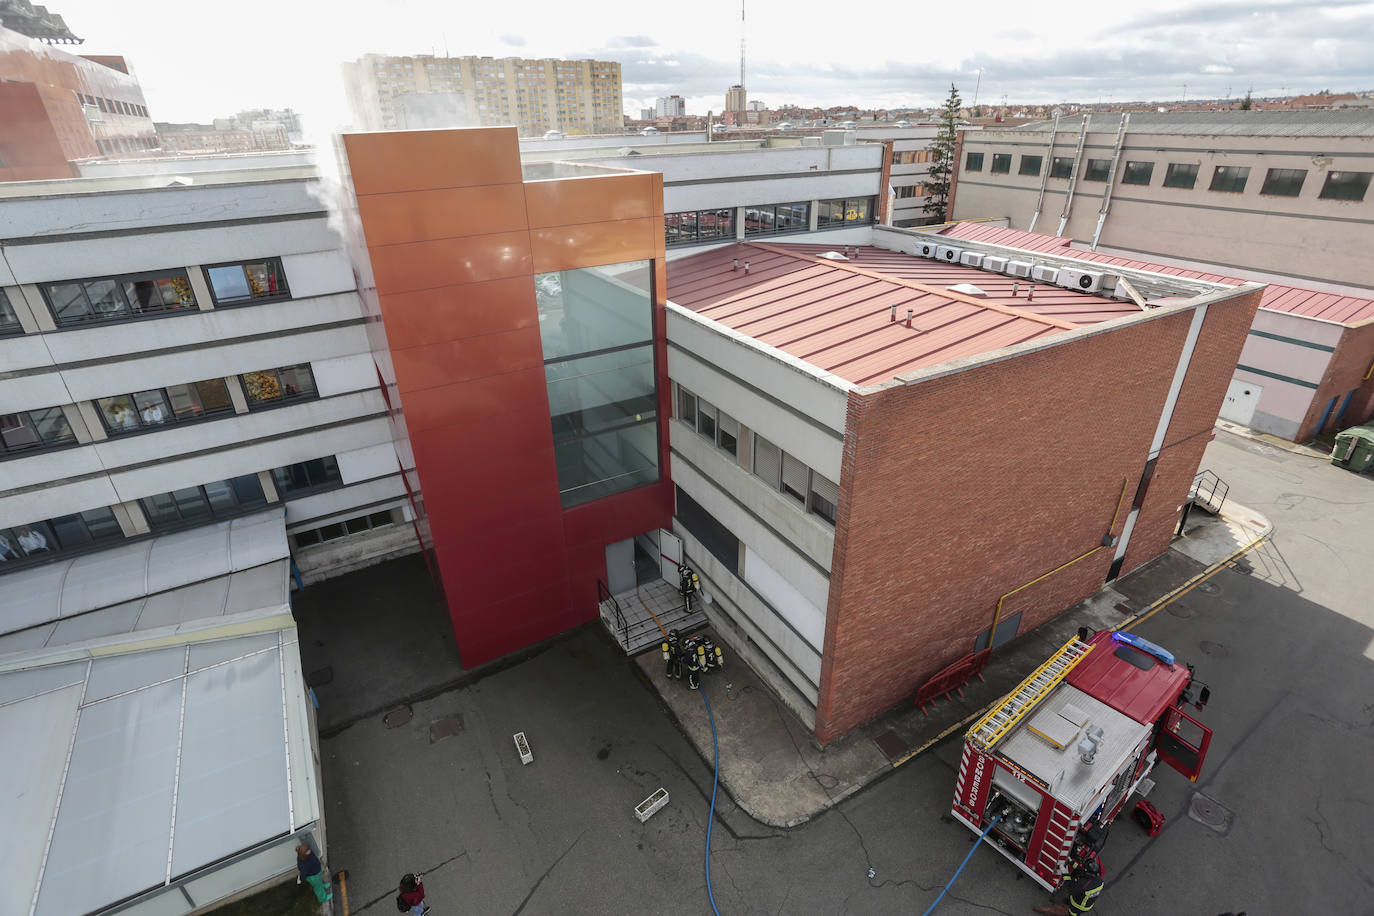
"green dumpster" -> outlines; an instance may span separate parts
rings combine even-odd
[[[1374,422],[1344,430],[1336,436],[1331,456],[1332,463],[1360,473],[1374,467]]]

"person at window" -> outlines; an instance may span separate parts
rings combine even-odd
[[[119,403],[114,406],[110,413],[110,420],[113,427],[121,430],[134,429],[138,427],[138,420],[133,410],[126,403]]]
[[[41,532],[35,529],[24,527],[15,530],[19,544],[26,554],[31,555],[37,552],[44,552],[49,550],[46,538]]]
[[[7,535],[0,533],[0,561],[18,560],[22,557],[10,541]]]
[[[142,409],[141,416],[144,425],[161,425],[164,421],[164,415],[162,405],[157,402],[151,402]]]

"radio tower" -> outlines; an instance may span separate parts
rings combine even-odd
[[[740,85],[741,89],[745,89],[745,0],[741,0],[741,31],[740,54]]]

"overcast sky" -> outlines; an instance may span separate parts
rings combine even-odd
[[[942,100],[952,81],[971,103],[980,71],[979,102],[1128,101],[1201,97],[1310,91],[1374,89],[1374,0],[1276,0],[1272,2],[1157,2],[1081,0],[1044,4],[1000,0],[941,4],[888,0],[860,3],[749,0],[747,29],[750,97],[778,105],[930,106]],[[313,133],[347,123],[338,64],[370,52],[614,59],[622,62],[625,108],[633,117],[660,95],[681,94],[691,114],[722,109],[724,92],[739,76],[740,9],[737,0],[654,3],[632,0],[478,2],[445,0],[248,0],[203,4],[174,0],[52,0],[48,3],[86,43],[80,52],[123,54],[134,64],[155,120],[204,121],[252,107],[293,107],[307,116]]]

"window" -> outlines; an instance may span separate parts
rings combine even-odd
[[[818,203],[818,228],[869,223],[873,222],[874,202],[873,196],[863,198],[823,200]]]
[[[197,310],[197,302],[184,270],[176,269],[95,279],[89,279],[43,284],[41,288],[58,325],[66,327],[95,322],[121,321],[173,312]]]
[[[689,391],[679,386],[678,409],[677,418],[695,429],[697,419],[697,403],[696,396]]]
[[[150,527],[154,530],[177,528],[241,514],[266,505],[267,501],[257,475],[253,474],[176,490],[139,499]]]
[[[294,498],[343,485],[340,472],[334,456],[325,456],[320,458],[274,469],[271,472],[280,499]]]
[[[96,403],[107,431],[111,436],[182,422],[187,422],[222,413],[230,413],[234,410],[224,379],[211,379],[202,381],[97,399]]]
[[[970,152],[966,154],[966,160],[965,167],[966,171],[982,171],[984,162],[984,154],[980,152]]]
[[[1178,188],[1192,189],[1195,185],[1199,168],[1198,164],[1169,163],[1162,186]]]
[[[4,456],[76,443],[76,438],[61,408],[53,407],[44,409],[0,415],[0,456]]]
[[[1043,161],[1043,157],[1038,155],[1022,155],[1020,163],[1019,175],[1027,175],[1036,176],[1040,175]]]
[[[835,522],[838,497],[838,488],[836,484],[812,470],[808,506],[809,510],[827,521],[833,526]]]
[[[804,231],[809,228],[809,203],[799,201],[798,203],[754,206],[745,208],[744,226],[746,237]]]
[[[732,459],[738,460],[739,444],[739,428],[738,421],[721,411],[718,418],[716,444],[720,449],[730,455]]]
[[[1247,182],[1250,169],[1246,167],[1224,166],[1216,166],[1209,190],[1216,191],[1243,192]]]
[[[123,539],[123,532],[112,510],[106,507],[52,519],[51,524],[62,550],[69,551],[85,546]]]
[[[1073,170],[1073,159],[1069,157],[1053,157],[1051,161],[1050,174],[1050,178],[1067,179],[1071,178]]]
[[[376,529],[396,525],[395,510],[385,510],[312,529],[296,532],[293,537],[298,548],[307,547]]]
[[[780,488],[781,459],[782,453],[778,447],[765,438],[755,433],[753,437],[754,449],[752,472],[776,491]]]
[[[206,267],[206,273],[215,303],[221,305],[290,297],[280,258],[269,258],[263,260]]]
[[[566,508],[659,480],[657,396],[650,261],[631,262],[537,274],[534,281],[561,499]]]
[[[703,399],[698,400],[698,424],[697,429],[700,434],[715,443],[717,434],[717,408]]]
[[[1086,181],[1099,181],[1104,182],[1108,180],[1111,167],[1111,160],[1101,159],[1087,159],[1083,179]]]
[[[804,464],[785,452],[782,456],[782,464],[781,473],[782,491],[800,503],[805,505],[808,489],[809,468]]]
[[[665,214],[665,240],[667,245],[735,238],[735,208],[722,208],[702,211],[689,211]]]
[[[898,187],[894,189],[894,195],[896,199],[909,199],[917,197],[920,188],[919,184],[910,186]]]
[[[0,288],[0,336],[24,333],[16,311],[11,303],[7,293]]]
[[[733,575],[738,575],[739,551],[740,542],[734,534],[684,491],[681,487],[676,486],[676,516],[686,530],[718,561]]]
[[[0,529],[0,574],[17,566],[28,565],[27,561],[39,561],[61,554],[79,551],[123,538],[123,533],[112,510],[107,507],[85,511],[72,515]]]
[[[241,378],[250,408],[283,403],[317,396],[317,391],[310,364],[306,363],[242,374]]]
[[[1307,173],[1305,169],[1268,169],[1260,194],[1265,195],[1295,197],[1299,195]]]
[[[1154,162],[1128,161],[1125,165],[1122,180],[1122,184],[1143,185],[1150,185]]]
[[[1011,162],[1011,154],[994,153],[992,158],[991,173],[996,174],[1004,174],[1010,172]]]
[[[1319,197],[1323,199],[1333,199],[1358,201],[1363,200],[1371,180],[1371,173],[1343,171],[1333,171],[1328,174]]]

